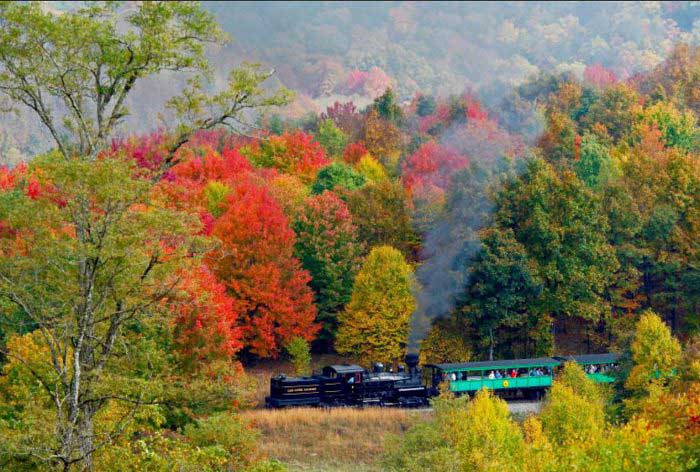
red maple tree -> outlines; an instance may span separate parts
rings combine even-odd
[[[181,288],[186,295],[176,303],[175,332],[175,341],[184,357],[191,362],[205,363],[220,359],[229,360],[243,347],[242,328],[238,325],[239,311],[235,300],[227,294],[226,286],[218,280],[207,267],[201,266],[194,271],[186,275]]]
[[[433,141],[429,141],[421,145],[418,150],[406,158],[402,166],[402,180],[406,189],[413,195],[425,195],[437,190],[444,191],[449,184],[450,179],[455,172],[468,165],[469,161],[467,157],[458,153],[455,149],[443,146]]]
[[[214,222],[212,234],[222,243],[205,258],[219,280],[226,284],[232,297],[236,299],[241,311],[241,324],[246,344],[252,353],[264,357],[275,357],[286,342],[297,335],[311,341],[320,327],[315,323],[316,309],[313,303],[313,295],[308,285],[310,276],[293,255],[295,236],[283,212],[265,188],[255,184],[251,179],[243,179],[237,183],[228,197],[226,211]]]

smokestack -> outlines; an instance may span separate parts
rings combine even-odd
[[[419,361],[419,357],[418,354],[414,353],[408,353],[405,357],[405,362],[411,375],[415,374],[417,370],[417,366]]]

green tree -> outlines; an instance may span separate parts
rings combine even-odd
[[[670,147],[677,147],[688,152],[697,152],[700,146],[700,133],[696,125],[697,120],[693,112],[689,110],[682,112],[677,109],[672,103],[664,101],[660,101],[642,110],[640,114],[640,124],[642,129],[651,125],[657,127],[662,134],[665,144]]]
[[[303,337],[294,337],[286,344],[285,349],[290,357],[295,369],[295,375],[300,376],[311,375],[311,357],[309,344]]]
[[[17,457],[29,457],[65,469],[91,469],[93,452],[123,433],[123,425],[139,414],[142,407],[159,397],[159,390],[152,391],[148,379],[162,368],[163,358],[154,352],[153,341],[144,336],[148,321],[153,318],[164,300],[173,297],[178,283],[177,275],[199,251],[196,238],[190,236],[200,225],[189,215],[161,207],[153,198],[150,181],[134,178],[135,168],[120,160],[104,158],[91,162],[79,159],[66,159],[55,155],[34,161],[42,170],[30,169],[29,188],[25,182],[0,194],[0,219],[17,237],[0,237],[0,298],[16,307],[36,328],[42,353],[41,367],[27,369],[25,373],[38,388],[50,412],[43,427],[50,439],[44,442],[22,442],[15,452]],[[94,420],[116,401],[123,419],[110,423],[112,428],[97,428]],[[5,354],[22,365],[32,365],[37,354],[26,350],[7,350]]]
[[[342,154],[348,141],[347,135],[335,125],[334,121],[330,119],[326,119],[320,123],[318,133],[316,133],[316,139],[325,149],[328,155],[335,157],[340,157]]]
[[[338,318],[339,326],[335,346],[339,353],[354,355],[368,363],[374,360],[384,360],[396,363],[403,357],[407,341],[410,317],[415,308],[413,293],[415,283],[412,269],[399,250],[386,246],[372,248],[355,279],[350,302]]]
[[[599,143],[597,136],[590,134],[586,134],[582,139],[580,149],[580,157],[574,164],[574,169],[578,177],[591,189],[598,190],[615,177],[619,172],[613,160],[609,154],[609,149],[604,145]]]
[[[586,114],[582,116],[581,121],[582,125],[588,129],[592,129],[596,125],[602,125],[614,142],[618,142],[623,138],[630,135],[637,120],[636,109],[638,108],[639,98],[638,94],[631,88],[623,83],[615,86],[605,89],[597,100],[591,104]]]
[[[174,470],[221,471],[225,470],[256,471],[285,471],[274,463],[261,459],[258,444],[259,434],[238,415],[226,412],[200,418],[184,426],[180,435],[166,429],[167,419],[164,413],[170,408],[158,405],[143,405],[134,417],[124,420],[130,408],[108,399],[94,423],[96,434],[116,428],[122,428],[122,434],[111,437],[109,442],[96,450],[92,456],[94,470],[109,472],[120,472],[124,470],[144,470],[163,472]],[[17,339],[12,351],[19,353],[33,349],[34,357],[31,363],[26,365],[14,360],[5,365],[4,374],[0,379],[0,395],[3,401],[0,422],[0,459],[5,469],[12,470],[61,470],[42,460],[41,455],[54,446],[55,435],[45,426],[53,420],[51,401],[34,380],[28,369],[49,367],[50,354],[38,331]],[[160,361],[150,351],[150,361]],[[79,462],[73,468],[85,470]],[[35,456],[25,454],[30,449]]]
[[[350,212],[344,202],[331,192],[326,191],[321,194],[307,199],[302,210],[293,224],[293,228],[297,236],[295,244],[295,254],[312,278],[309,284],[314,291],[316,305],[318,309],[317,319],[324,324],[319,337],[326,349],[332,341],[337,329],[337,314],[349,302],[355,275],[359,269],[363,248],[357,239],[356,228],[353,224]]]
[[[335,162],[319,170],[312,187],[313,194],[320,194],[327,190],[333,190],[340,187],[350,190],[353,190],[363,186],[365,182],[364,176],[358,173],[351,167],[345,164],[339,162]]]
[[[514,237],[513,233],[509,228],[504,231],[493,229],[487,231],[482,237],[482,247],[473,262],[468,293],[470,306],[474,308],[473,319],[481,338],[488,341],[489,359],[493,359],[498,329],[502,327],[513,328],[525,328],[527,333],[531,332],[538,320],[531,317],[529,307],[542,290],[541,282],[535,273],[533,265],[528,259],[525,249]]]
[[[505,186],[498,196],[496,220],[500,227],[512,229],[515,238],[526,250],[530,263],[534,264],[534,273],[542,282],[542,291],[529,308],[535,316],[543,317],[538,324],[547,326],[549,317],[560,318],[577,317],[589,322],[584,329],[590,329],[593,323],[598,322],[609,310],[606,292],[612,282],[612,277],[619,265],[614,252],[607,239],[608,223],[599,197],[584,186],[573,173],[566,171],[561,175],[557,174],[551,165],[538,158],[528,162],[522,175]],[[543,338],[542,343],[549,342]]]
[[[622,235],[620,244],[632,257],[639,276],[640,292],[644,307],[651,308],[668,320],[673,330],[678,329],[681,321],[688,326],[698,323],[696,314],[698,269],[695,262],[700,254],[693,241],[698,227],[700,212],[700,200],[699,196],[700,174],[695,158],[684,151],[665,145],[661,132],[653,126],[638,130],[639,142],[622,156],[622,174],[619,183],[622,190],[613,203],[627,220],[635,223],[636,228],[630,225],[631,233]]]
[[[404,114],[400,107],[396,102],[396,96],[392,88],[388,88],[383,94],[375,99],[372,106],[378,113],[381,118],[395,124],[400,124],[404,118]]]
[[[127,97],[142,80],[164,71],[191,73],[189,83],[182,96],[173,98],[169,105],[181,121],[170,147],[167,161],[172,160],[175,151],[187,141],[194,130],[212,128],[218,125],[247,128],[247,111],[287,102],[290,96],[286,89],[267,95],[260,86],[272,74],[253,65],[233,70],[226,87],[219,93],[205,92],[212,74],[204,52],[207,44],[226,39],[213,16],[194,2],[142,2],[133,10],[125,13],[118,2],[97,2],[59,14],[51,12],[38,3],[7,3],[0,4],[0,91],[15,105],[20,105],[34,112],[52,137],[63,156],[95,157],[109,142],[115,130],[129,113],[126,104]]]
[[[421,95],[418,99],[416,107],[416,114],[422,117],[430,115],[434,112],[437,106],[436,99],[431,95]]]

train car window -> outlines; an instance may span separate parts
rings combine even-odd
[[[466,380],[482,380],[482,372],[480,371],[470,371],[465,373],[467,376]]]

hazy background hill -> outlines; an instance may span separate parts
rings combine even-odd
[[[568,71],[580,76],[588,64],[601,64],[623,79],[659,63],[676,42],[697,43],[700,39],[700,6],[695,2],[618,2],[502,3],[404,2],[299,2],[277,3],[237,2],[205,2],[205,6],[234,38],[231,44],[211,51],[220,75],[242,60],[258,61],[274,67],[279,81],[298,92],[297,101],[286,110],[287,114],[299,116],[308,111],[318,111],[336,100],[352,100],[360,106],[382,93],[387,86],[393,86],[402,100],[408,99],[418,91],[439,94],[463,91],[467,86],[478,92],[489,103],[501,96],[504,89],[518,84],[539,71]],[[0,119],[0,161],[11,164],[46,148],[47,142],[39,126],[26,115],[3,115]],[[133,116],[128,123],[129,131],[143,132],[158,126],[158,114],[164,101],[177,90],[179,82],[167,79],[143,84],[131,100]],[[71,2],[46,2],[47,7],[57,11],[75,7]]]

